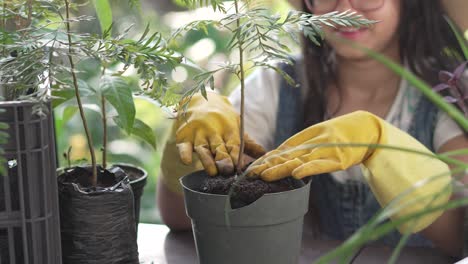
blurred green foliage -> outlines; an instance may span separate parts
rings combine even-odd
[[[115,123],[110,122],[108,126],[108,163],[131,163],[145,169],[149,173],[148,180],[141,202],[141,222],[161,223],[155,200],[156,181],[158,176],[162,150],[172,123],[173,112],[171,108],[161,107],[159,103],[138,97],[135,102],[136,112],[136,118],[149,125],[156,135],[156,150],[150,145],[132,136],[128,136]],[[107,2],[111,5],[112,27],[113,35],[133,25],[128,37],[138,39],[148,25],[151,32],[160,32],[167,39],[180,23],[203,18],[213,15],[212,10],[190,11],[181,6],[179,0],[138,1],[134,0],[113,0]],[[194,61],[188,61],[186,66],[168,74],[172,82],[177,86],[184,82],[185,87],[180,87],[181,91],[190,88],[190,76],[196,73],[198,68],[193,65],[198,65],[204,68],[209,68],[218,63],[223,62],[236,55],[228,53],[227,46],[229,39],[226,32],[221,31],[209,26],[205,31],[191,31],[170,45],[175,50]],[[57,144],[60,166],[67,166],[67,160],[63,154],[71,147],[70,157],[72,162],[81,163],[89,161],[86,139],[76,108],[63,104],[55,109],[55,117]],[[102,135],[103,130],[99,111],[91,103],[85,106],[93,140],[96,150],[101,149]],[[91,83],[97,82],[96,73],[99,69],[99,63],[92,59],[87,59],[79,62],[77,67],[81,78],[87,80]],[[215,76],[215,86],[227,95],[237,84],[237,80],[226,75]],[[100,34],[103,21],[93,20],[80,24],[75,30],[85,33],[91,33]],[[93,5],[83,5],[75,11],[75,15],[97,15]],[[286,11],[289,7],[285,1],[272,0],[264,3],[270,3],[275,12],[281,10]],[[127,76],[134,90],[138,92],[140,84],[135,72],[129,70]],[[101,153],[97,152],[98,163],[101,161]],[[108,16],[103,24],[109,24]],[[206,45],[212,47],[207,50]]]

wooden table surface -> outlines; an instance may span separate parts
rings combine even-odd
[[[198,264],[192,232],[172,233],[165,225],[144,224],[140,224],[138,232],[138,242],[140,257],[140,263],[145,264]],[[323,255],[339,245],[339,241],[326,241],[314,240],[309,233],[304,232],[302,252],[301,253],[300,264],[313,263],[319,256]],[[447,263],[453,263],[453,261],[441,255],[435,250],[416,248],[406,248],[396,263],[408,263],[415,264],[422,263],[427,264],[432,263],[436,264]],[[391,247],[366,247],[356,259],[354,263],[385,263],[390,258],[392,251]]]

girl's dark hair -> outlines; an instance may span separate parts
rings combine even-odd
[[[400,24],[398,29],[401,61],[405,61],[412,72],[432,86],[438,83],[438,71],[443,70],[452,71],[462,60],[448,54],[448,50],[462,54],[461,50],[456,38],[444,17],[444,12],[439,0],[401,0],[401,15]],[[309,39],[304,38],[303,43],[304,70],[305,70],[304,78],[306,93],[304,112],[304,128],[324,120],[326,105],[325,92],[329,82],[334,79],[334,71],[333,66],[329,59],[331,50],[325,41],[321,46],[314,45]],[[307,7],[303,4],[303,10],[308,11]]]

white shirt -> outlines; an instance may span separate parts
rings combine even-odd
[[[267,150],[273,150],[274,144],[279,97],[279,90],[282,77],[278,75],[275,71],[268,69],[263,70],[258,70],[248,77],[246,81],[245,98],[245,130],[249,135],[253,139]],[[404,131],[408,132],[418,101],[422,95],[420,91],[415,88],[410,87],[406,80],[402,78],[397,95],[385,120]],[[436,126],[434,134],[433,143],[436,151],[448,141],[453,138],[463,134],[463,130],[445,113],[441,112],[437,118]],[[357,166],[354,166],[345,171],[340,171],[332,173],[335,179],[340,182],[344,182],[351,179],[358,180],[363,180],[361,169]],[[240,89],[236,89],[230,96],[229,99],[236,109],[240,110]]]

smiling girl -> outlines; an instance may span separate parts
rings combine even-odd
[[[374,144],[396,135],[395,142],[438,153],[468,148],[468,141],[464,133],[453,120],[423,97],[421,93],[385,66],[340,40],[344,38],[378,52],[403,65],[431,85],[437,84],[439,70],[452,70],[461,62],[445,53],[448,49],[461,53],[456,40],[444,18],[443,4],[436,0],[303,0],[300,6],[307,12],[323,14],[333,11],[353,11],[368,19],[379,21],[375,26],[364,28],[340,27],[335,28],[325,27],[325,40],[319,47],[304,38],[302,55],[297,59],[294,67],[282,67],[300,83],[300,89],[291,88],[276,72],[270,70],[258,71],[250,76],[246,85],[245,128],[250,137],[267,150],[274,150],[263,157],[268,161],[255,167],[255,172],[266,180],[275,180],[291,175],[297,178],[312,175],[312,212],[317,212],[315,219],[323,237],[342,240],[347,238],[367,222],[389,200],[385,195],[393,198],[419,179],[420,175],[440,166],[437,162],[423,164],[400,153],[381,154],[369,149],[349,151],[337,148],[332,151],[310,152],[277,158],[273,155],[287,146],[301,146],[322,138],[327,142],[342,143],[356,142]],[[231,106],[212,93],[216,104],[198,100],[190,113],[193,123],[184,123],[176,127],[175,141],[168,141],[162,163],[162,173],[158,186],[158,202],[164,222],[174,229],[189,229],[191,224],[184,213],[183,201],[177,179],[191,169],[176,163],[171,156],[177,155],[176,142],[183,160],[187,162],[187,153],[192,153],[192,148],[200,155],[203,165],[208,172],[226,171],[226,164],[236,164],[235,155],[221,155],[236,149],[233,131],[238,130],[237,115],[225,110],[223,116],[219,116],[220,108],[227,109]],[[450,255],[459,256],[462,248],[463,213],[461,209],[454,209],[433,216],[418,227],[417,233],[411,236],[406,245],[436,247]],[[445,0],[447,9],[461,27],[467,24],[460,12],[468,11],[468,1]],[[207,140],[196,139],[199,134],[215,134],[226,141],[226,148],[221,148]],[[396,245],[402,235],[395,231],[379,241],[389,245]],[[236,90],[229,98],[235,109],[240,107],[240,91]],[[381,175],[375,181],[360,170],[359,163],[369,167],[374,176]],[[459,156],[460,161],[468,162],[468,156]],[[411,164],[405,165],[404,161],[409,159]],[[204,147],[212,151],[201,152]],[[250,150],[257,148],[251,143]]]

